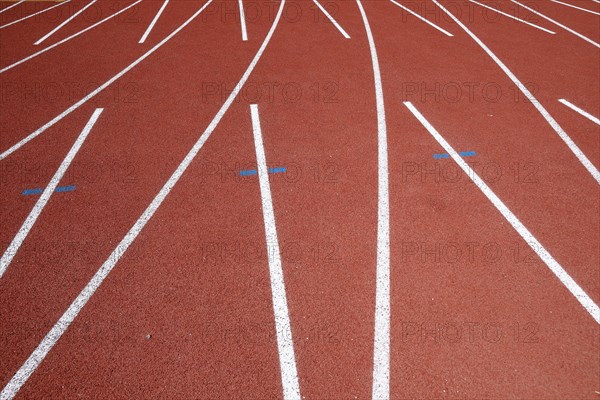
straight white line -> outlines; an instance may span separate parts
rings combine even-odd
[[[2,13],[24,2],[26,0],[21,0],[1,10],[0,9],[0,13]]]
[[[510,0],[514,3],[547,20],[575,35],[593,45],[596,47],[600,48],[600,44],[592,40],[570,28],[543,14],[515,0]]]
[[[166,7],[169,1],[170,0],[165,0],[158,12],[155,16],[151,23],[148,27],[147,29],[138,43],[140,44],[144,43],[154,26],[157,22],[160,16]]]
[[[350,39],[350,37],[347,33],[337,22],[326,10],[317,0],[312,0],[338,30],[346,39]]]
[[[537,254],[552,272],[580,303],[593,318],[600,324],[600,309],[597,305],[550,254],[533,235],[496,195],[491,189],[459,155],[451,146],[410,102],[404,102],[405,105],[454,160],[484,194],[525,241]]]
[[[555,32],[542,27],[524,20],[523,20],[512,15],[501,11],[489,6],[474,0],[468,0],[471,2],[482,7],[489,9],[496,12],[497,13],[508,17],[517,21],[521,22],[525,24],[541,30],[551,34],[556,34]]]
[[[365,11],[360,0],[356,0],[363,20],[368,40],[374,76],[378,133],[378,202],[376,280],[376,290],[374,342],[372,398],[375,400],[389,399],[390,393],[390,242],[388,158],[387,132],[383,92],[378,58],[372,32]]]
[[[274,32],[280,20],[285,2],[282,0],[278,11],[271,27],[258,51],[238,83],[203,133],[149,205],[100,268],[41,342],[0,393],[0,400],[12,400],[19,390],[43,361],[47,354],[62,336],[129,247],[135,240],[143,228],[152,217],[199,152],[233,102],[248,79],[262,55]],[[200,13],[198,12],[181,26],[183,27]],[[201,9],[206,8],[213,0],[209,0]]]
[[[93,91],[53,119],[2,153],[0,155],[0,160],[5,158],[38,136],[84,104],[99,93],[105,89],[140,63],[170,40],[196,18],[213,0],[209,0],[206,4],[179,27],[160,42],[141,56],[131,64]]]
[[[598,12],[583,8],[567,3],[561,1],[555,0],[550,0],[550,1],[566,6],[576,9],[586,12],[596,15],[600,15]]]
[[[136,2],[111,15],[96,23],[72,35],[37,52],[27,57],[1,69],[0,70],[0,74],[5,72],[15,67],[40,55],[80,35],[111,19],[133,7],[139,3],[144,0],[137,0]]]
[[[238,0],[238,3],[240,15],[241,31],[242,35],[242,39],[243,41],[247,41],[248,40],[246,28],[245,14],[244,11],[243,2],[242,0]]]
[[[565,105],[583,116],[587,118],[598,125],[600,125],[600,119],[585,111],[566,100],[564,99],[559,99],[559,102]]]
[[[99,117],[103,110],[102,108],[98,108],[94,112],[70,150],[62,162],[24,222],[0,260],[0,279],[5,272],[43,210],[60,181]]]
[[[553,129],[566,144],[597,182],[600,185],[600,172],[585,155],[562,128],[558,123],[541,104],[534,96],[519,80],[510,70],[486,45],[457,18],[440,4],[435,0],[431,0],[456,22],[496,63],[506,74],[527,98],[547,121]]]
[[[51,31],[36,42],[35,41],[34,45],[39,45],[49,37],[55,33],[67,24],[72,20],[82,13],[88,8],[96,2],[98,0],[92,0],[91,2],[86,5],[80,10],[74,14],[66,20]]]
[[[40,14],[44,13],[54,8],[61,6],[70,2],[72,0],[67,0],[53,6],[47,8],[38,12],[24,17],[6,24],[1,26],[0,25],[0,29],[2,29],[28,19]]]
[[[391,2],[406,11],[439,31],[450,37],[453,37],[453,34],[452,34],[440,27],[434,24],[428,20],[424,18],[417,13],[414,12],[408,8],[393,0],[390,0]]]
[[[275,322],[283,391],[283,398],[287,400],[296,399],[300,400],[301,398],[295,359],[291,327],[286,296],[285,285],[272,201],[268,171],[261,130],[258,107],[255,103],[250,105],[256,155],[266,239],[274,315]]]

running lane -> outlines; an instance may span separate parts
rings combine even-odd
[[[391,397],[403,398],[466,397],[563,398],[592,397],[597,386],[598,329],[595,321],[526,244],[488,200],[451,159],[435,159],[433,155],[445,152],[403,104],[410,100],[459,152],[473,151],[477,154],[465,159],[596,302],[599,298],[598,255],[598,185],[532,105],[513,97],[517,89],[503,72],[460,27],[432,8],[431,2],[419,2],[429,19],[455,35],[451,39],[424,23],[408,28],[393,6],[372,2],[365,7],[373,22],[374,37],[379,49],[387,114],[390,156],[391,264]],[[476,13],[470,21],[467,6],[461,9],[463,22],[477,32],[491,31],[507,40],[524,36],[537,43],[547,34],[513,22],[491,24]],[[457,3],[441,2],[456,11]]]

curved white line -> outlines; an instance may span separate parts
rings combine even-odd
[[[593,164],[564,130],[545,108],[526,87],[506,65],[469,29],[453,14],[444,7],[436,0],[432,0],[435,4],[459,25],[492,59],[512,81],[533,105],[547,122],[573,153],[581,163],[592,176],[600,185],[600,172]]]
[[[177,168],[163,186],[159,192],[100,268],[44,338],[33,352],[0,393],[0,400],[8,400],[12,399],[46,357],[49,352],[62,336],[83,308],[139,234],[146,224],[149,221],[199,152],[237,96],[239,92],[248,79],[262,55],[274,32],[280,20],[285,2],[285,0],[281,0],[280,8],[268,33],[261,46],[240,80],[208,126]],[[186,21],[182,27],[190,22],[213,0],[209,0],[194,16]]]
[[[70,40],[88,31],[122,13],[126,11],[130,8],[134,6],[144,0],[137,0],[136,2],[115,13],[92,25],[70,36],[39,51],[35,53],[6,67],[0,69],[0,74],[1,74],[15,67],[40,55]]]
[[[11,22],[4,25],[0,26],[0,29],[2,29],[28,19],[40,14],[44,13],[54,8],[61,6],[70,2],[72,0],[66,0],[56,5],[52,6],[33,14],[29,15],[17,20]]]
[[[600,44],[570,28],[543,14],[530,7],[527,6],[515,0],[509,0],[512,2],[545,19],[564,29],[582,39],[596,47],[600,48]]]
[[[388,178],[388,154],[386,121],[380,69],[374,40],[366,14],[360,0],[356,0],[364,23],[369,45],[372,63],[375,87],[378,133],[378,202],[377,235],[376,286],[375,320],[374,333],[373,381],[372,392],[372,398],[377,400],[384,399],[389,399],[390,393],[390,261],[389,185]]]
[[[164,39],[149,50],[131,64],[80,100],[66,110],[44,125],[2,153],[0,155],[0,160],[5,158],[38,136],[68,115],[102,91],[128,72],[171,39],[184,28],[204,10],[204,8],[210,4],[213,0],[209,0],[202,8]]]

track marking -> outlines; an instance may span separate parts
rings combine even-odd
[[[268,172],[261,130],[258,107],[255,103],[250,105],[253,130],[263,214],[269,266],[271,288],[275,322],[283,391],[283,398],[287,400],[296,399],[300,400],[301,398],[295,359],[291,327],[286,296],[285,286],[272,201]]]
[[[35,13],[24,17],[6,24],[1,26],[0,25],[0,29],[2,29],[28,19],[40,14],[44,13],[54,8],[61,6],[70,2],[72,0],[67,0],[60,2],[60,3]]]
[[[13,398],[41,363],[52,348],[62,336],[129,247],[135,240],[144,227],[161,205],[164,200],[179,180],[210,136],[241,90],[261,57],[279,22],[285,5],[285,0],[282,0],[272,25],[262,44],[238,83],[200,137],[152,201],[123,238],[111,254],[44,338],[25,362],[19,369],[0,393],[0,400],[8,400]],[[185,22],[180,28],[185,26],[213,1],[209,0],[196,14]]]
[[[463,157],[468,157],[475,156],[477,155],[475,151],[466,151],[462,152],[459,152],[458,154]],[[443,153],[439,154],[433,154],[433,158],[436,159],[445,159],[450,158],[450,155],[446,153]]]
[[[242,0],[238,0],[239,11],[240,15],[241,30],[242,38],[243,42],[248,40],[246,28],[245,14],[244,11],[243,2]]]
[[[98,108],[94,112],[81,133],[64,159],[24,222],[0,260],[0,279],[5,272],[24,241],[49,200],[52,194],[57,188],[60,181],[87,137],[103,110],[102,108]]]
[[[559,102],[565,105],[583,116],[587,118],[598,125],[600,125],[600,119],[599,119],[591,114],[574,105],[568,101],[564,99],[559,99]]]
[[[58,193],[63,192],[67,192],[74,191],[77,187],[72,185],[70,186],[65,186],[57,187],[54,192]],[[22,195],[35,195],[43,193],[43,189],[39,188],[35,188],[37,189],[27,189],[22,192]]]
[[[524,20],[516,17],[512,15],[499,10],[479,2],[474,0],[467,0],[470,1],[470,2],[480,6],[491,10],[496,12],[497,13],[508,17],[515,20],[523,23],[551,34],[556,34],[555,32],[542,27]]]
[[[597,182],[600,185],[600,172],[585,155],[562,128],[558,123],[548,112],[534,96],[519,80],[510,70],[486,45],[457,18],[440,4],[437,0],[431,0],[456,22],[496,63],[505,73],[534,106],[546,120],[553,129],[569,148]]]
[[[39,45],[49,37],[55,33],[67,24],[72,20],[82,13],[88,8],[96,2],[98,0],[92,0],[91,2],[86,5],[81,9],[55,28],[47,34],[34,43],[34,45]]]
[[[600,15],[598,12],[583,8],[567,3],[561,1],[555,0],[549,0],[555,3],[570,7],[576,9],[586,12],[596,15]]]
[[[597,305],[550,254],[533,235],[496,195],[492,190],[458,154],[451,146],[424,117],[414,106],[411,102],[404,102],[405,105],[419,121],[461,168],[517,232],[536,253],[552,272],[580,303],[595,320],[600,325],[600,309]]]
[[[384,101],[379,63],[373,36],[365,11],[360,0],[356,0],[364,24],[369,46],[373,70],[375,88],[378,134],[378,205],[377,228],[376,291],[374,337],[373,375],[372,398],[377,400],[384,399],[389,399],[390,393],[390,239],[388,161],[387,133]]]
[[[150,24],[147,29],[138,43],[140,44],[144,43],[154,26],[157,22],[160,16],[166,7],[169,1],[170,0],[165,0],[162,5],[158,12]]]
[[[317,6],[325,15],[330,21],[346,39],[350,39],[350,37],[347,33],[337,22],[326,10],[317,0],[313,0],[313,1]]]
[[[390,0],[391,2],[414,16],[441,32],[450,37],[453,37],[453,34],[452,34],[440,27],[434,24],[428,20],[424,18],[417,13],[402,5],[394,0]]]
[[[24,2],[26,0],[21,0],[1,10],[0,9],[0,13],[2,13]]]
[[[128,66],[96,89],[94,90],[53,119],[2,153],[0,155],[0,160],[5,158],[38,136],[84,104],[124,75],[166,43],[196,18],[213,0],[208,0],[208,2],[199,10],[164,39],[149,50]],[[138,3],[143,0],[138,0]]]
[[[543,14],[515,0],[509,0],[512,2],[549,21],[575,35],[593,45],[600,48],[600,44],[592,40],[570,28]]]
[[[1,74],[15,67],[40,55],[70,40],[88,31],[118,15],[126,11],[130,8],[134,6],[144,0],[137,0],[136,2],[94,24],[70,36],[39,51],[25,58],[5,67],[0,70],[0,74]]]

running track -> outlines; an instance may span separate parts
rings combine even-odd
[[[479,1],[421,0],[250,1],[74,0],[66,2],[0,2],[0,167],[2,260],[0,271],[0,398],[403,399],[598,399],[600,395],[600,125],[600,3],[594,0]]]

